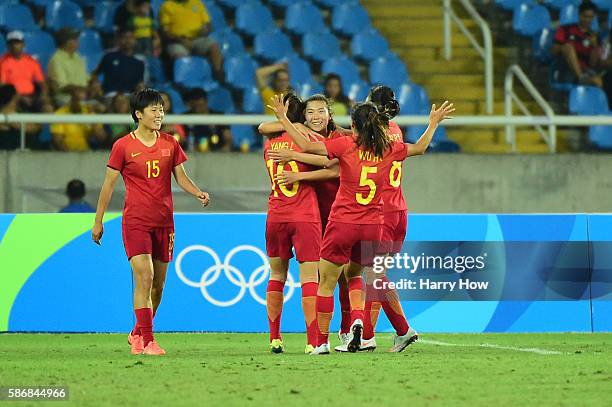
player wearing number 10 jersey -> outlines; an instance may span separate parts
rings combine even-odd
[[[92,239],[99,244],[103,233],[103,218],[119,174],[123,177],[126,193],[122,224],[124,244],[127,256],[133,270],[134,282],[134,308],[137,324],[128,337],[133,354],[162,355],[166,353],[153,338],[153,318],[160,303],[168,265],[172,258],[174,239],[173,204],[171,190],[171,174],[181,188],[195,197],[206,207],[209,202],[209,194],[200,190],[187,175],[182,164],[188,159],[177,141],[170,135],[159,132],[164,115],[163,100],[160,93],[152,89],[145,89],[133,95],[131,101],[132,116],[138,127],[135,131],[117,140],[113,146],[107,166],[106,175],[99,198],[94,226],[92,230]]]

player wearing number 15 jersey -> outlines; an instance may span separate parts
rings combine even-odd
[[[126,194],[122,225],[124,246],[133,271],[135,285],[134,292],[134,309],[137,323],[128,338],[133,354],[162,355],[166,353],[153,338],[153,318],[160,303],[168,265],[172,258],[174,239],[173,204],[171,190],[171,174],[181,188],[196,198],[206,207],[209,202],[209,194],[200,190],[187,175],[182,164],[188,159],[177,141],[170,135],[159,132],[164,115],[163,100],[160,93],[152,89],[145,89],[133,95],[131,101],[132,116],[138,127],[135,131],[117,140],[113,146],[107,166],[106,176],[100,193],[94,225],[92,231],[92,239],[99,244],[103,233],[103,217],[111,197],[117,178],[121,173],[126,187]]]

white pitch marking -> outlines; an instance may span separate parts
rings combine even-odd
[[[517,351],[521,352],[534,353],[542,355],[559,355],[564,353],[557,351],[536,348],[520,348],[516,347],[499,345],[486,343],[480,344],[460,344],[444,342],[432,340],[423,339],[419,339],[420,343],[443,346],[464,347],[474,347],[489,348],[507,350]]]

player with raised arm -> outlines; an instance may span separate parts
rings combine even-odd
[[[136,316],[136,325],[128,337],[132,354],[164,355],[165,351],[156,342],[153,335],[153,318],[161,301],[168,264],[172,258],[174,243],[173,203],[171,189],[171,174],[182,189],[199,200],[204,207],[211,202],[208,193],[201,191],[187,175],[183,166],[187,157],[174,137],[159,131],[164,117],[163,98],[157,90],[144,89],[131,96],[131,115],[138,126],[136,130],[120,138],[114,143],[107,166],[105,178],[100,194],[92,234],[93,242],[100,244],[103,233],[103,218],[119,175],[123,177],[126,189],[126,195],[122,223],[122,234],[125,250],[133,272],[134,282],[134,312]]]
[[[364,267],[372,265],[375,245],[380,241],[384,220],[381,191],[393,161],[402,160],[411,155],[423,154],[430,142],[436,127],[455,109],[446,101],[439,109],[433,104],[430,116],[430,124],[418,143],[411,145],[400,143],[392,143],[388,135],[388,115],[369,102],[358,104],[351,115],[353,135],[329,140],[312,142],[303,137],[286,117],[287,107],[280,97],[273,97],[271,107],[293,140],[303,151],[340,159],[340,187],[329,218],[329,222],[323,240],[319,270],[320,276],[317,300],[318,343],[312,354],[329,354],[329,326],[334,308],[333,293],[344,264],[349,263],[345,271],[349,282],[351,314],[351,325],[350,340],[346,349],[351,353],[360,350],[363,328],[364,306],[364,290],[361,275]]]

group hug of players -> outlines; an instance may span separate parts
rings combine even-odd
[[[306,354],[329,354],[329,327],[334,307],[333,292],[339,281],[342,310],[341,345],[335,350],[352,352],[375,349],[374,329],[380,307],[385,311],[397,333],[392,350],[398,352],[417,339],[417,333],[407,324],[396,291],[365,291],[361,273],[372,264],[374,255],[399,252],[406,233],[406,207],[401,188],[402,163],[405,158],[425,152],[439,123],[455,110],[447,101],[440,108],[432,107],[428,127],[416,144],[404,144],[400,128],[389,120],[399,113],[399,106],[390,87],[372,88],[367,102],[356,105],[352,114],[351,130],[344,130],[334,125],[326,97],[318,94],[303,102],[295,95],[276,96],[270,101],[279,121],[260,125],[261,132],[268,135],[264,155],[271,180],[266,236],[271,272],[266,294],[272,353],[284,351],[280,330],[284,286],[293,248],[299,263],[303,307],[307,330]],[[131,115],[138,128],[119,139],[113,145],[98,201],[92,236],[94,242],[100,245],[104,230],[103,219],[119,175],[123,178],[126,190],[122,222],[122,238],[134,279],[133,305],[136,322],[127,339],[133,355],[166,355],[165,351],[154,338],[154,318],[161,302],[168,266],[172,259],[174,246],[174,228],[171,180],[173,176],[179,186],[206,207],[210,202],[209,194],[201,190],[187,174],[182,164],[188,159],[176,138],[160,131],[164,115],[163,98],[155,89],[143,89],[132,95],[130,102]],[[370,285],[374,277],[369,271],[367,281]]]
[[[293,248],[298,264],[307,337],[305,353],[315,355],[330,354],[329,329],[334,307],[334,291],[338,283],[342,317],[337,352],[353,352],[376,349],[375,329],[381,307],[396,331],[390,352],[400,352],[418,339],[417,332],[408,324],[396,291],[382,284],[383,289],[374,289],[374,279],[387,279],[383,274],[374,274],[371,267],[375,257],[399,253],[407,231],[407,209],[401,187],[403,161],[410,156],[423,154],[429,145],[437,126],[454,111],[453,105],[445,101],[440,107],[432,106],[427,129],[415,144],[404,143],[401,129],[392,120],[399,112],[399,105],[392,90],[385,86],[376,86],[370,90],[367,101],[356,105],[351,114],[351,129],[341,129],[332,120],[328,100],[322,95],[315,95],[302,102],[295,94],[276,95],[269,103],[279,121],[260,124],[259,130],[268,137],[264,145],[264,158],[271,182],[266,230],[266,245],[271,271],[266,297],[271,353],[282,353],[284,349],[280,328],[284,287]]]

